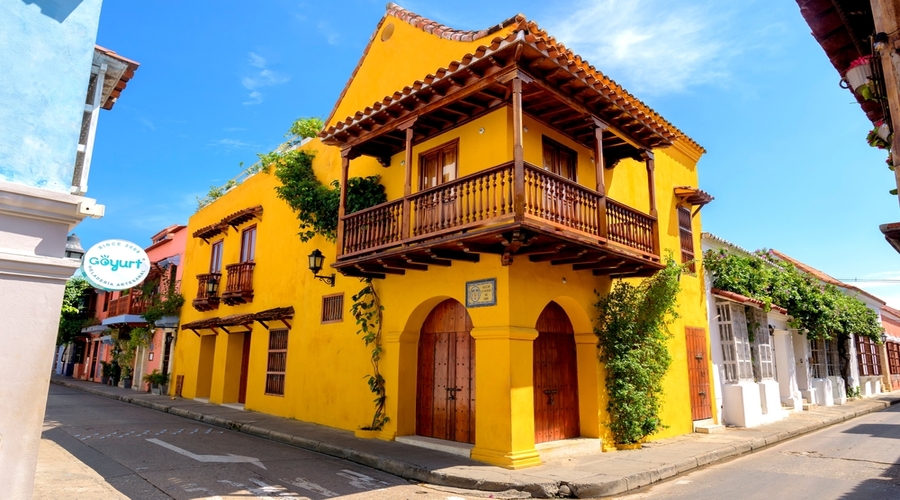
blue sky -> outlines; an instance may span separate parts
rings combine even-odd
[[[839,278],[900,279],[900,258],[879,233],[878,224],[900,220],[900,204],[887,191],[893,187],[893,174],[885,167],[885,152],[868,147],[865,138],[871,126],[816,43],[793,1],[712,2],[660,0],[473,1],[435,2],[418,0],[399,2],[404,8],[459,29],[482,29],[522,12],[636,95],[707,149],[699,167],[701,187],[717,199],[702,210],[704,229],[748,249],[774,248]],[[103,219],[86,221],[76,228],[85,248],[105,238],[122,238],[149,245],[149,236],[171,223],[185,223],[196,207],[196,197],[240,174],[239,163],[253,164],[257,153],[272,150],[295,117],[327,116],[386,8],[383,0],[331,2],[196,0],[181,2],[106,0],[102,10],[98,43],[142,64],[113,110],[100,115],[88,193],[108,208]],[[900,308],[900,284],[858,283],[862,287]]]

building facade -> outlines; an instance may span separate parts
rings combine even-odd
[[[5,89],[0,99],[0,298],[0,314],[4,319],[0,338],[17,349],[0,357],[0,397],[5,402],[0,412],[0,482],[9,498],[30,498],[64,286],[79,262],[64,257],[67,233],[86,216],[101,217],[104,208],[92,199],[83,197],[87,184],[86,158],[93,143],[80,140],[93,135],[97,101],[109,110],[137,64],[99,55],[95,47],[101,0],[84,0],[76,2],[4,2],[0,7],[0,68],[0,88]],[[107,76],[99,70],[124,65],[131,70]]]
[[[419,444],[438,442],[476,460],[511,468],[538,465],[543,444],[577,437],[596,438],[596,449],[614,444],[607,430],[605,372],[598,361],[592,324],[597,293],[608,293],[614,278],[641,279],[664,267],[666,255],[695,266],[683,274],[669,349],[674,361],[667,375],[661,418],[667,427],[651,440],[691,432],[695,422],[714,418],[704,286],[698,276],[700,219],[696,209],[712,199],[697,188],[697,162],[705,150],[652,110],[521,15],[479,32],[456,31],[390,4],[319,137],[300,147],[315,156],[312,169],[325,186],[337,179],[342,187],[336,242],[317,236],[304,244],[296,235],[296,214],[274,193],[279,181],[270,173],[257,173],[194,215],[189,222],[184,291],[190,306],[183,309],[174,369],[176,394],[356,431],[372,422],[373,399],[365,380],[372,373],[371,346],[366,347],[350,314],[354,296],[370,278],[382,306],[379,370],[385,381],[385,424],[376,437]],[[354,213],[347,212],[348,178],[379,175],[389,201]],[[337,273],[314,276],[306,262],[317,250]]]

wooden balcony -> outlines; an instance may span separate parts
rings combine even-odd
[[[217,309],[219,305],[220,298],[218,294],[218,289],[213,293],[209,293],[208,286],[210,281],[213,280],[219,285],[221,285],[221,273],[207,273],[197,275],[198,281],[198,289],[197,294],[192,302],[192,306],[199,311],[207,311]]]
[[[123,315],[140,315],[146,311],[147,304],[141,295],[137,290],[132,289],[129,294],[110,301],[108,312],[108,317],[113,317]]]
[[[243,303],[252,302],[253,296],[253,273],[255,262],[242,262],[244,263],[231,264],[226,266],[227,277],[225,290],[222,294],[222,302],[228,305],[234,305]]]
[[[659,255],[659,238],[656,218],[607,197],[598,192],[525,162],[523,179],[517,183],[513,161],[432,188],[343,217],[335,268],[347,276],[384,278],[386,274],[405,274],[405,270],[427,270],[428,265],[450,266],[453,260],[478,262],[481,253],[500,254],[504,265],[511,264],[515,255],[527,256],[533,262],[549,261],[552,265],[572,265],[574,270],[591,270],[595,275],[646,276],[663,267]]]

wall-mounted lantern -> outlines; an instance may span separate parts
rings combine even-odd
[[[322,281],[334,287],[336,275],[333,273],[329,276],[321,276],[317,273],[322,270],[324,263],[324,256],[318,249],[314,249],[312,253],[309,254],[308,259],[309,260],[308,264],[310,271],[314,274],[314,278]]]

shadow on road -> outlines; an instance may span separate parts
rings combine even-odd
[[[877,478],[868,479],[857,484],[852,491],[840,497],[843,500],[893,500],[898,498],[898,488],[900,488],[900,462],[889,465]],[[856,425],[842,432],[850,434],[857,434],[869,437],[895,439],[900,439],[900,426],[894,424],[880,423],[868,423]],[[893,405],[879,413],[900,413],[900,405]],[[873,463],[873,467],[878,467],[879,463]]]

